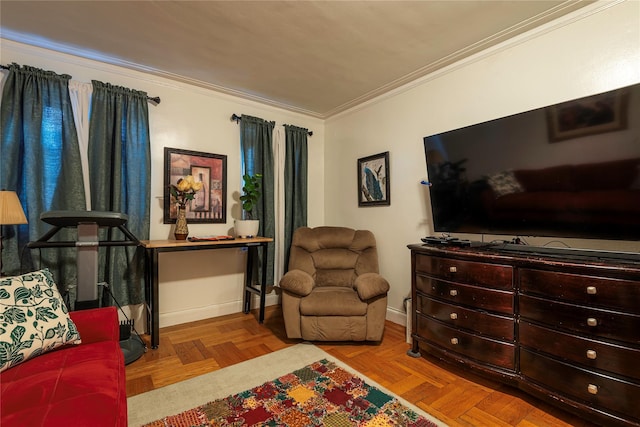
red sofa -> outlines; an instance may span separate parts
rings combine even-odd
[[[127,426],[127,408],[124,358],[119,343],[119,324],[115,307],[101,308],[71,312],[70,315],[80,334],[82,343],[77,345],[69,345],[28,360],[0,374],[0,427],[48,426],[92,426]]]

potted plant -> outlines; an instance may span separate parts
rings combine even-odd
[[[252,175],[246,174],[242,177],[244,182],[242,189],[243,194],[240,196],[240,200],[242,209],[242,219],[235,221],[235,231],[236,237],[240,237],[244,238],[257,236],[259,229],[259,220],[254,218],[254,207],[256,206],[261,195],[260,186],[260,182],[262,178],[262,174],[256,174]]]

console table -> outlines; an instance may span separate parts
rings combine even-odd
[[[464,248],[442,245],[408,245],[411,251],[413,347],[408,353],[417,358],[424,352],[521,389],[547,402],[606,426],[636,426],[640,425],[640,298],[640,254],[621,254],[592,251],[557,251],[531,247],[497,247],[488,245]]]
[[[264,320],[266,289],[266,280],[268,245],[274,239],[263,237],[254,238],[238,238],[231,240],[205,241],[153,240],[144,240],[140,242],[146,253],[146,283],[145,296],[147,307],[147,318],[151,339],[151,348],[156,349],[159,344],[159,320],[158,255],[162,252],[167,252],[240,248],[248,248],[243,303],[243,313],[249,313],[251,302],[251,292],[260,296],[259,318],[261,324]],[[258,254],[253,250],[258,247],[263,247],[262,277],[258,288],[252,284],[252,278],[253,264]]]

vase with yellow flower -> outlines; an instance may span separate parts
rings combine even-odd
[[[195,181],[193,176],[189,175],[180,179],[179,179],[175,185],[173,183],[170,187],[170,192],[173,202],[176,203],[177,209],[176,226],[175,224],[174,236],[176,240],[186,240],[189,234],[186,213],[186,205],[193,200],[197,192],[202,189],[203,183],[199,181]]]

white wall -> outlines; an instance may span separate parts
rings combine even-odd
[[[276,122],[276,129],[283,129],[282,124],[292,124],[312,130],[314,135],[309,139],[309,192],[315,196],[309,198],[309,225],[324,224],[323,176],[324,170],[324,125],[322,120],[308,117],[155,76],[1,39],[2,64],[14,62],[54,71],[60,74],[70,74],[75,81],[89,82],[93,79],[145,91],[151,96],[161,96],[161,103],[157,106],[149,105],[152,166],[152,190],[150,239],[172,239],[172,225],[163,224],[163,199],[164,147],[184,149],[227,155],[227,168],[228,199],[226,224],[190,224],[190,235],[215,235],[228,234],[232,231],[234,218],[239,218],[240,209],[237,203],[241,187],[240,168],[239,126],[230,120],[232,114],[248,114]],[[160,327],[242,311],[242,305],[245,253],[235,249],[161,254],[160,259]],[[268,297],[267,303],[272,304],[278,300],[274,294]]]
[[[325,223],[373,230],[378,240],[381,272],[391,283],[388,318],[402,323],[403,299],[410,294],[410,254],[406,244],[419,243],[421,237],[433,234],[427,209],[428,203],[426,188],[418,183],[426,177],[423,137],[568,100],[606,91],[640,82],[640,2],[628,1],[620,4],[600,3],[489,50],[382,97],[326,121]],[[357,208],[357,158],[390,151],[391,206]],[[640,251],[639,242],[610,242],[564,239],[572,247]],[[532,244],[546,244],[547,240],[527,239]],[[478,240],[483,236],[459,236]]]

